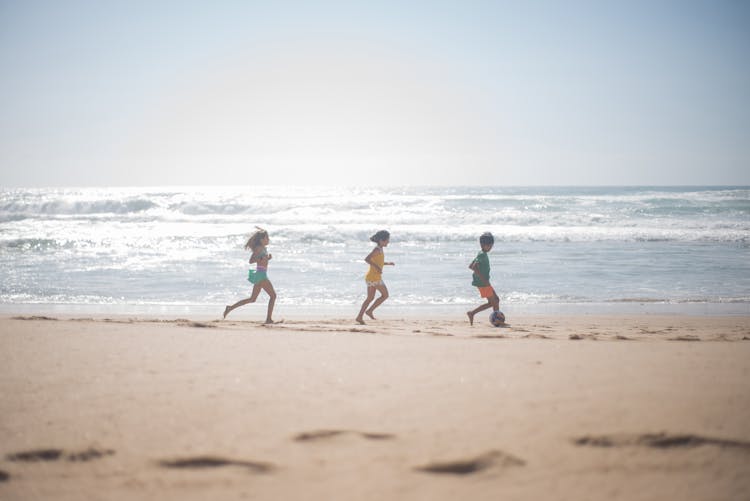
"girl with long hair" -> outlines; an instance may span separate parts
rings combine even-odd
[[[255,303],[262,289],[269,295],[269,301],[267,311],[267,315],[265,323],[269,324],[273,323],[272,316],[274,306],[276,298],[276,294],[272,284],[267,275],[268,263],[272,259],[272,255],[268,253],[266,247],[269,243],[269,236],[267,231],[256,226],[257,231],[251,235],[245,245],[245,249],[251,251],[250,264],[256,263],[256,270],[250,269],[248,275],[248,279],[253,285],[251,296],[226,307],[223,314],[224,319],[232,311],[237,308],[246,304]]]

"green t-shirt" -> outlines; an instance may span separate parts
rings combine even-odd
[[[477,256],[474,261],[478,264],[480,275],[475,272],[473,275],[472,285],[478,287],[484,287],[489,285],[489,283],[485,282],[481,275],[483,275],[486,280],[490,280],[490,265],[489,258],[486,252],[480,252]]]

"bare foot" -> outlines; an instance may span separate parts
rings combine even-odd
[[[365,312],[371,319],[375,320],[375,318],[372,312],[372,311],[369,310]]]
[[[365,325],[365,323],[363,319],[359,317],[355,319],[356,321],[357,322],[362,325]]]
[[[226,307],[223,314],[223,318],[224,320],[230,311],[231,311],[230,306],[226,306]]]
[[[470,311],[466,313],[469,319],[471,325],[473,326],[473,323],[474,313]]]

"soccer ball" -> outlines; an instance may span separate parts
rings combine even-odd
[[[493,311],[489,318],[490,322],[493,326],[498,327],[505,324],[505,316],[502,311],[497,310],[499,311]]]

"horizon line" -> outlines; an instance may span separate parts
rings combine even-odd
[[[363,189],[424,188],[570,188],[731,188],[750,189],[750,184],[507,184],[503,185],[499,184],[389,184],[371,185],[349,184],[303,184],[281,183],[255,184],[208,184],[193,183],[189,184],[135,184],[131,185],[123,184],[99,185],[50,185],[44,186],[0,185],[0,190],[13,190],[36,189],[42,190],[61,189],[127,189],[168,188],[174,189],[197,188],[221,189],[232,188],[298,188],[323,189],[340,188]]]

